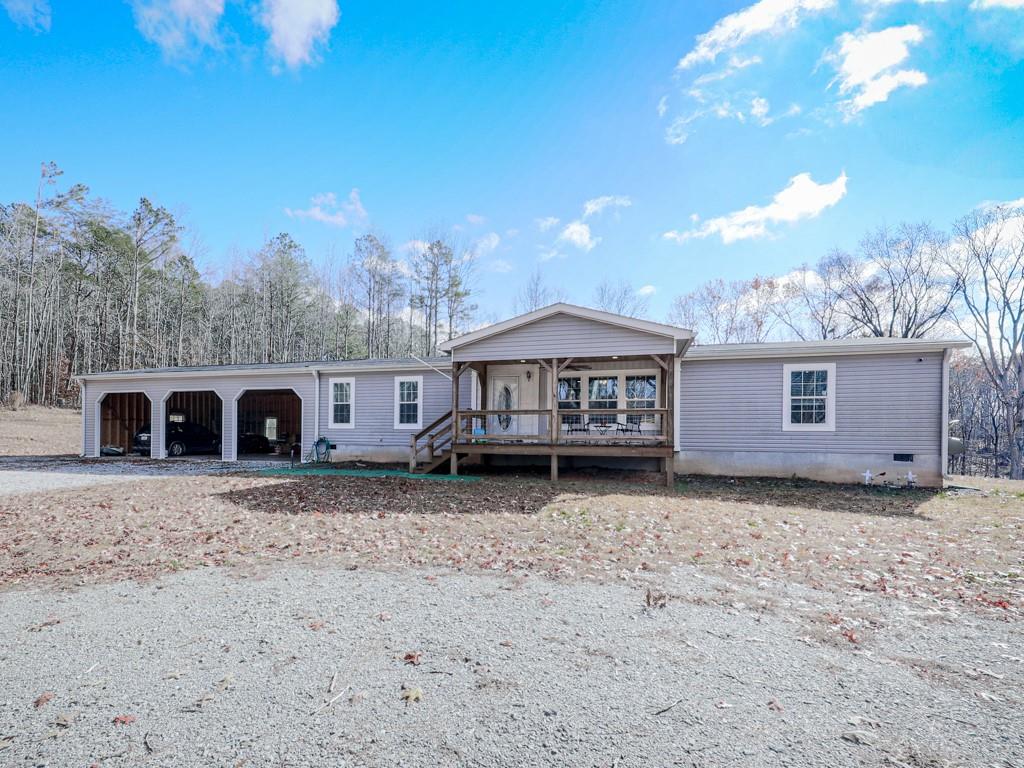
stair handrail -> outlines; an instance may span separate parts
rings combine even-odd
[[[437,448],[437,439],[440,435],[442,437],[447,433],[450,439],[453,424],[451,423],[435,432],[433,431],[452,418],[453,411],[449,410],[420,431],[410,436],[409,472],[414,472],[418,463],[418,455],[426,447]],[[419,443],[424,437],[428,437],[428,443],[421,447]]]

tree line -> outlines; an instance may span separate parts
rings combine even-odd
[[[182,227],[173,214],[143,197],[132,212],[115,211],[81,184],[57,192],[60,170],[52,163],[43,164],[34,201],[0,205],[0,404],[16,400],[50,405],[75,404],[78,393],[72,378],[77,373],[149,367],[433,355],[439,343],[464,329],[475,313],[471,287],[476,254],[453,238],[438,233],[397,258],[385,237],[373,233],[359,237],[350,255],[315,267],[300,244],[287,234],[276,235],[255,252],[238,259],[224,278],[214,283],[201,275]]]
[[[669,321],[694,330],[700,343],[725,343],[877,337],[925,338],[952,337],[969,339],[973,347],[965,354],[956,354],[951,364],[949,388],[951,435],[963,438],[966,451],[950,458],[950,471],[1022,478],[1024,468],[1024,208],[1013,205],[993,205],[977,209],[955,222],[948,233],[922,223],[879,228],[865,235],[854,252],[835,250],[813,265],[805,265],[787,275],[729,282],[717,279],[673,300]]]
[[[277,234],[256,251],[239,257],[221,280],[204,279],[195,262],[199,252],[173,214],[143,197],[131,212],[116,211],[79,183],[58,192],[59,167],[43,163],[33,201],[0,205],[0,403],[77,404],[78,391],[72,376],[84,372],[150,367],[433,355],[441,342],[475,325],[477,312],[473,291],[477,254],[449,231],[438,229],[397,256],[384,235],[368,233],[356,239],[351,254],[315,265],[289,234]],[[836,250],[787,274],[736,281],[714,280],[674,299],[667,321],[695,330],[699,344],[873,337],[967,337],[974,349],[954,359],[950,374],[950,413],[967,450],[951,460],[951,470],[1021,478],[1024,429],[1024,209],[997,205],[976,209],[945,232],[926,224],[903,224],[871,230],[852,252]],[[637,291],[625,280],[600,283],[589,303],[603,310],[640,317],[649,316],[649,294]],[[514,296],[515,311],[524,313],[567,297],[536,270]]]

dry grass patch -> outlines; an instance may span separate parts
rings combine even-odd
[[[0,456],[28,456],[78,454],[81,449],[82,430],[80,410],[51,408],[38,406],[23,406],[16,410],[0,408]]]
[[[691,565],[738,582],[769,579],[844,593],[866,593],[935,605],[958,605],[1000,616],[1019,615],[1024,599],[1024,501],[1015,489],[978,492],[895,491],[799,481],[691,479],[680,482],[675,492],[629,483],[569,482],[554,485],[537,479],[489,476],[476,483],[331,476],[275,478],[237,475],[180,477],[3,499],[0,503],[0,577],[7,585],[49,581],[69,583],[137,577],[205,565],[245,566],[288,559],[358,567],[436,566],[473,571],[534,572],[556,577],[604,579]]]

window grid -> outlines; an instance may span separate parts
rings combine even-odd
[[[558,380],[558,408],[577,410],[581,408],[581,400],[582,390],[580,377],[565,377]],[[561,420],[563,427],[577,427],[582,425],[582,415],[562,415]]]
[[[397,379],[397,426],[410,427],[416,427],[420,425],[421,395],[421,379],[417,378]]]
[[[588,381],[588,409],[618,409],[618,387],[619,381],[617,376],[602,376],[600,377],[590,377]],[[597,415],[590,418],[591,422],[601,424],[614,424],[618,418],[614,415],[603,416]]]
[[[783,364],[783,380],[782,427],[783,431],[831,432],[836,430],[836,363],[805,363]]]
[[[656,408],[657,377],[653,375],[631,375],[626,377],[625,387],[626,399],[626,408]],[[645,424],[655,424],[655,415],[628,414],[626,419],[627,423],[636,425]]]
[[[331,428],[352,428],[354,424],[354,379],[330,379],[330,408]]]

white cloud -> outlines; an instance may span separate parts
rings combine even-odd
[[[478,255],[483,256],[487,255],[495,251],[500,244],[501,240],[500,236],[495,232],[491,232],[475,241],[474,248]]]
[[[722,18],[707,32],[698,36],[696,46],[679,61],[677,69],[688,69],[699,63],[715,61],[718,55],[736,48],[754,37],[765,34],[777,34],[797,26],[803,16],[825,10],[835,5],[836,0],[760,0],[752,5]]]
[[[920,87],[929,82],[924,72],[914,69],[897,69],[910,55],[909,47],[924,41],[924,31],[916,25],[905,25],[874,32],[846,33],[837,38],[838,50],[829,56],[837,70],[836,80],[841,95],[852,95],[840,104],[848,119],[872,105],[886,101],[893,91],[901,87]]]
[[[1024,9],[1024,0],[974,0],[971,4],[971,9],[978,10],[984,10],[996,8],[1013,9]]]
[[[404,253],[420,253],[425,250],[429,245],[425,240],[413,239],[402,244],[399,248],[400,251]]]
[[[158,45],[166,57],[173,58],[188,55],[204,47],[217,47],[220,43],[218,26],[224,12],[224,0],[131,0],[137,28],[146,39]]]
[[[722,69],[714,72],[706,73],[698,77],[693,81],[695,85],[704,85],[726,79],[742,69],[761,63],[763,59],[759,56],[753,56],[746,58],[742,58],[734,55],[729,58],[728,64]]]
[[[514,266],[509,261],[502,259],[495,259],[489,263],[489,270],[501,274],[512,272],[514,270]]]
[[[0,4],[6,11],[12,21],[20,27],[25,27],[38,31],[49,31],[51,26],[51,10],[48,0],[0,0]]]
[[[771,121],[768,115],[770,111],[770,104],[767,99],[760,97],[755,97],[751,102],[750,113],[759,124],[763,126],[768,125]]]
[[[482,224],[486,222],[486,217],[482,215],[478,214],[470,213],[465,216],[467,222],[473,225],[478,225]]]
[[[340,15],[337,0],[263,0],[258,22],[270,33],[269,47],[271,54],[282,61],[290,70],[315,62],[318,48],[327,43],[332,29],[338,22]]]
[[[667,111],[668,107],[668,97],[664,94],[659,100],[657,107],[657,113],[659,117],[664,117]]]
[[[616,196],[605,195],[588,200],[584,203],[583,212],[583,218],[585,219],[597,214],[609,207],[630,207],[632,203],[629,197],[620,195]]]
[[[844,171],[833,182],[822,184],[815,183],[809,173],[802,173],[791,178],[786,188],[775,195],[771,203],[765,206],[750,206],[727,215],[710,219],[697,229],[682,231],[675,230],[664,233],[663,238],[682,243],[694,238],[701,239],[717,234],[725,245],[740,240],[764,237],[769,234],[769,226],[784,223],[794,223],[800,220],[818,216],[824,210],[837,204],[846,195],[847,177]]]
[[[285,214],[291,218],[311,220],[338,227],[345,227],[351,224],[363,224],[369,217],[361,201],[358,188],[352,188],[346,200],[339,202],[336,194],[332,192],[318,194],[311,198],[311,206],[306,209],[298,209],[284,208]],[[415,241],[410,241],[407,246]]]
[[[542,232],[544,232],[554,228],[560,223],[560,219],[550,215],[549,217],[539,218],[535,220],[537,228]]]
[[[600,242],[601,238],[593,236],[589,226],[580,220],[576,220],[568,224],[557,237],[559,241],[567,242],[584,251],[589,252]]]
[[[637,289],[636,293],[641,296],[647,297],[651,296],[657,292],[657,288],[653,285],[647,284]]]
[[[562,259],[566,258],[566,255],[555,248],[547,248],[541,247],[539,250],[540,252],[538,257],[539,261],[544,262],[550,261],[556,259]]]
[[[680,145],[686,142],[689,135],[688,128],[689,123],[692,121],[693,117],[677,117],[667,128],[665,134],[665,142],[671,145]]]

